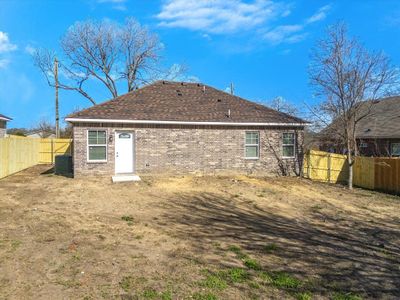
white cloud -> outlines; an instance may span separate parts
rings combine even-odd
[[[327,14],[331,8],[331,5],[326,5],[322,7],[317,11],[317,12],[306,20],[307,25],[308,24],[313,23],[324,20],[327,16]]]
[[[7,59],[0,59],[0,69],[4,69],[9,65],[10,61]]]
[[[32,47],[34,46],[28,45],[25,47],[25,52],[31,55],[33,55],[35,53],[36,49],[37,48]]]
[[[232,33],[242,30],[251,29],[261,25],[279,16],[287,16],[290,12],[287,5],[280,4],[270,0],[255,0],[251,2],[240,0],[215,0],[211,1],[191,0],[167,0],[162,7],[161,11],[156,17],[160,20],[159,25],[166,27],[184,28],[192,30],[202,31],[208,33]]]
[[[268,41],[270,44],[277,45],[283,43],[291,44],[300,42],[304,40],[309,34],[309,33],[305,31],[312,23],[318,22],[324,20],[327,16],[328,11],[331,9],[331,5],[325,5],[319,9],[316,13],[299,24],[291,25],[281,25],[271,29],[264,34],[264,39]]]
[[[272,44],[276,45],[284,42],[289,43],[293,43],[298,42],[304,39],[306,34],[302,32],[304,28],[303,25],[283,25],[275,28],[274,28],[266,33],[265,32],[264,38]]]
[[[17,46],[16,45],[11,43],[10,41],[7,33],[0,31],[0,53],[10,52],[16,50],[17,48]]]

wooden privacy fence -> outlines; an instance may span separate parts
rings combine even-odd
[[[39,164],[46,164],[50,163],[53,164],[55,159],[56,154],[57,155],[68,154],[72,155],[72,139],[40,139],[39,158]]]
[[[56,155],[67,154],[72,154],[72,139],[46,139],[30,138],[14,136],[4,138],[0,138],[0,178],[2,178],[38,164],[47,164],[54,163],[54,158]]]
[[[346,156],[345,155],[335,154],[319,151],[311,150],[305,155],[303,164],[304,168],[304,175],[308,178],[318,181],[332,183],[343,183],[347,181],[348,172]]]
[[[365,157],[356,157],[353,167],[353,184],[359,187],[393,193],[400,194],[400,158],[387,158]],[[346,155],[333,154],[320,151],[311,151],[305,156],[304,163],[304,176],[317,181],[336,183],[340,182],[343,183],[347,182],[348,176],[348,167]]]
[[[400,194],[400,158],[377,158],[361,157],[357,157],[356,161],[354,165],[354,173],[353,180],[355,185],[366,188],[370,189],[383,191],[393,193]]]
[[[0,138],[0,178],[2,178],[37,164],[39,160],[39,139],[26,138],[22,137],[12,137],[8,138]]]

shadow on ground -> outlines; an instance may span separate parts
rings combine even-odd
[[[211,242],[223,242],[239,245],[251,254],[257,255],[262,253],[263,246],[269,243],[276,243],[280,250],[273,254],[278,257],[278,263],[273,267],[281,270],[285,270],[304,278],[311,275],[319,276],[322,282],[316,286],[314,292],[325,294],[337,290],[361,294],[368,297],[379,298],[385,297],[400,298],[400,268],[399,225],[389,220],[366,220],[362,222],[350,215],[341,216],[325,215],[319,212],[313,212],[309,216],[297,220],[274,214],[250,204],[237,204],[233,198],[224,198],[219,195],[207,193],[200,193],[195,195],[178,195],[168,202],[170,206],[165,215],[163,226],[171,226],[174,235],[189,240],[198,254],[203,254],[209,251]],[[224,258],[219,261],[210,263],[224,264]]]

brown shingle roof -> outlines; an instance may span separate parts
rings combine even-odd
[[[218,122],[241,123],[277,123],[281,124],[294,123],[307,123],[303,120],[274,110],[265,106],[251,102],[241,98],[202,84],[159,81],[111,100],[70,115],[66,118],[93,119],[130,120],[172,121],[189,122]]]
[[[357,128],[356,135],[359,138],[400,138],[400,96],[395,97],[391,97],[382,99],[378,101],[374,101],[372,105],[370,105],[371,113],[370,115],[360,121]]]
[[[359,121],[356,128],[356,137],[361,139],[376,138],[400,138],[400,96],[395,96],[372,101],[366,101],[361,103],[362,107],[358,113],[360,117],[368,112],[368,115]],[[336,138],[343,129],[338,120],[337,120],[321,131],[321,136]]]

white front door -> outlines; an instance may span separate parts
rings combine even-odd
[[[116,132],[115,141],[115,174],[128,173],[134,173],[134,144],[133,133],[129,132]]]

